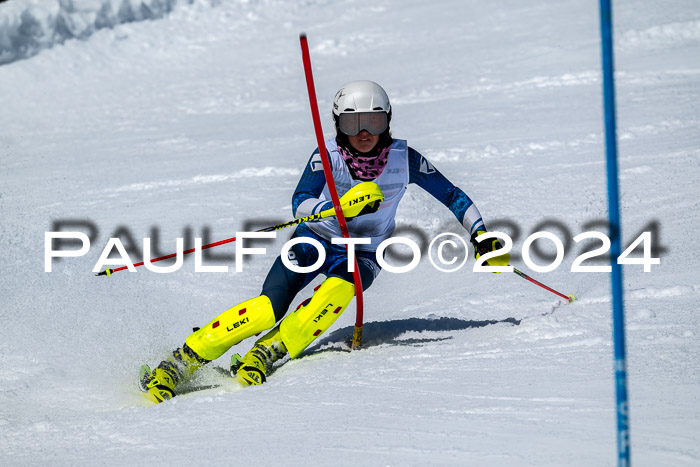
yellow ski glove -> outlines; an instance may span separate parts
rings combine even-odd
[[[503,247],[497,238],[490,238],[477,242],[475,238],[487,232],[482,230],[479,230],[471,236],[471,241],[474,246],[474,253],[477,260],[484,254],[497,250],[502,249]],[[510,254],[506,253],[486,260],[486,263],[490,266],[508,266],[510,259]],[[494,272],[494,273],[498,274],[501,272]]]
[[[378,210],[380,203],[384,201],[384,196],[381,190],[377,184],[372,182],[363,182],[354,186],[339,199],[346,220],[350,220],[359,216],[372,213]],[[323,218],[335,215],[334,207],[332,207],[321,212]]]

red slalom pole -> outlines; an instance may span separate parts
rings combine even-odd
[[[513,268],[513,272],[519,276],[555,294],[564,299],[569,303],[573,302],[576,298],[572,295],[567,296],[541,283],[515,268]]]
[[[342,210],[334,181],[332,177],[332,170],[326,149],[323,135],[313,77],[307,37],[305,33],[301,33],[300,36],[303,63],[312,116],[320,155],[323,165],[324,174],[332,200],[341,232],[344,238],[350,238],[345,218]],[[356,301],[356,321],[352,341],[352,348],[358,348],[361,344],[363,320],[363,289],[357,259],[355,258],[353,277],[355,283]],[[347,246],[349,252],[350,245]]]

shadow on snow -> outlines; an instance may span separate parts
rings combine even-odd
[[[436,332],[453,331],[483,327],[495,324],[504,323],[519,325],[521,321],[514,318],[508,318],[501,320],[487,320],[481,321],[442,317],[437,319],[413,318],[365,323],[363,327],[362,340],[362,349],[385,344],[392,345],[417,345],[451,339],[451,336],[445,337],[398,339],[402,335],[408,332],[420,332],[429,331]],[[331,351],[349,351],[351,347],[351,337],[354,330],[354,325],[336,330],[302,353],[301,357],[320,352]]]

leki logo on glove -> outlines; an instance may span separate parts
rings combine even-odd
[[[367,194],[369,195],[364,195],[349,201],[348,206],[353,206],[357,204],[361,203],[364,201],[368,201],[371,199],[371,195]]]

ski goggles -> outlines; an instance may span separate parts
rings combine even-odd
[[[344,113],[339,115],[338,125],[341,132],[349,136],[355,136],[364,130],[368,131],[371,135],[381,135],[388,127],[388,117],[386,112],[374,112]]]

